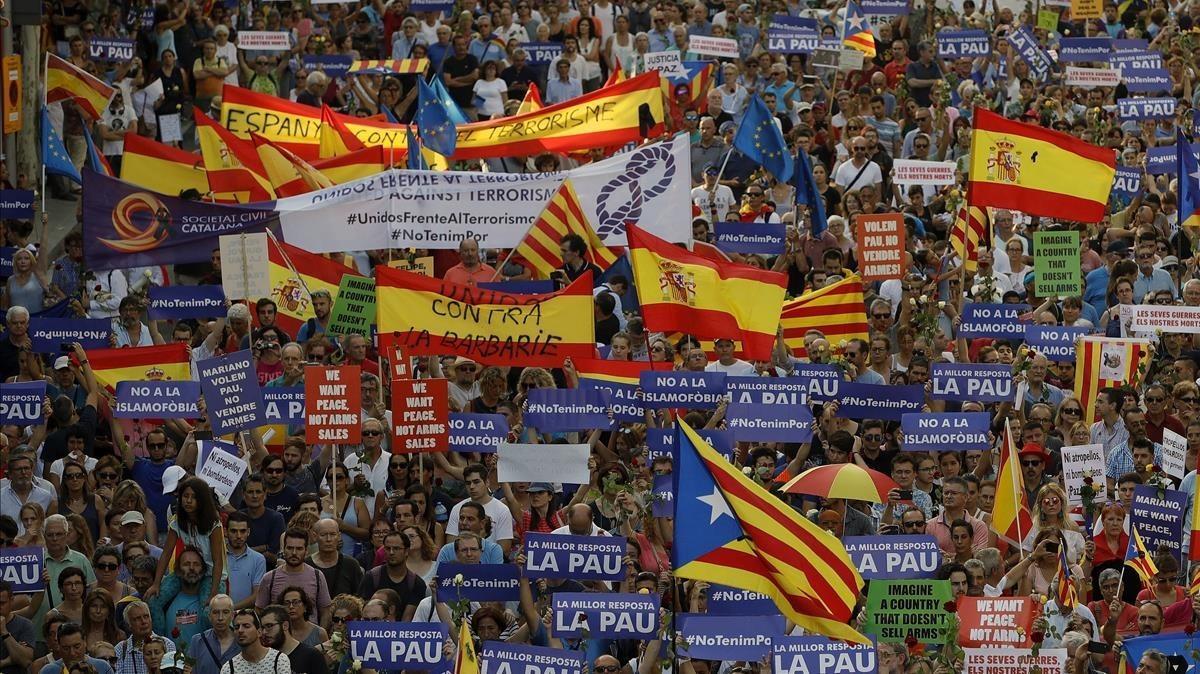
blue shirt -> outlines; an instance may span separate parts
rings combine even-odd
[[[240,649],[235,638],[231,643],[229,648],[221,653],[219,640],[211,628],[202,633],[192,636],[187,653],[196,660],[192,670],[193,674],[219,674],[219,668],[239,653]],[[214,656],[220,660],[214,660]]]
[[[1119,480],[1121,476],[1133,472],[1134,468],[1130,446],[1127,442],[1114,447],[1108,457],[1106,469],[1106,476],[1115,480]],[[1157,443],[1152,443],[1154,454],[1154,464],[1162,466],[1162,445]]]
[[[166,608],[165,613],[167,622],[165,632],[169,634],[174,634],[174,629],[178,628],[180,632],[179,638],[189,640],[210,627],[207,619],[206,602],[202,602],[198,594],[190,595],[180,591]]]
[[[247,547],[244,553],[238,556],[231,552],[227,552],[227,567],[230,596],[236,604],[255,594],[257,587],[266,571],[265,558],[260,552]]]
[[[563,102],[582,95],[582,86],[581,81],[575,78],[570,78],[564,83],[559,76],[547,81],[545,102],[551,104]]]
[[[1102,314],[1107,308],[1107,300],[1106,295],[1109,278],[1109,269],[1104,265],[1088,273],[1085,278],[1086,288],[1083,297],[1083,301],[1088,304],[1096,311],[1097,315]]]
[[[1142,303],[1144,297],[1147,293],[1167,290],[1171,292],[1173,298],[1178,299],[1178,290],[1170,274],[1165,270],[1155,268],[1149,277],[1139,272],[1134,281],[1134,303]]]
[[[483,539],[483,546],[480,559],[480,564],[504,564],[502,548],[497,544],[487,539]],[[456,554],[454,548],[454,543],[450,542],[445,544],[440,550],[436,560],[437,564],[446,563],[453,563],[457,561]]]
[[[158,530],[165,532],[168,528],[167,510],[172,500],[172,495],[163,495],[163,488],[162,477],[165,470],[173,464],[166,460],[157,464],[145,457],[137,457],[131,471],[132,478],[141,486],[145,494],[148,505],[156,518]]]
[[[106,661],[88,656],[85,656],[86,661],[96,669],[97,674],[113,674],[113,669]],[[58,660],[45,665],[41,669],[39,674],[63,674],[64,668],[62,660]]]

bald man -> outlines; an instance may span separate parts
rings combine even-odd
[[[479,241],[473,238],[466,238],[460,243],[458,248],[460,263],[447,270],[443,280],[462,285],[475,286],[479,283],[492,281],[496,276],[495,268],[481,261]]]
[[[228,594],[218,594],[211,599],[208,605],[211,628],[193,636],[190,642],[188,653],[194,657],[196,661],[190,674],[218,674],[220,667],[233,658],[240,650],[237,645],[235,635],[230,628],[234,607],[233,599]]]
[[[327,517],[318,521],[314,526],[317,542],[317,552],[309,557],[309,563],[323,573],[330,589],[331,596],[346,593],[353,594],[358,588],[364,574],[362,567],[356,559],[342,554],[342,537],[338,520]]]

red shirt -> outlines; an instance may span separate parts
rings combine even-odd
[[[1146,436],[1153,442],[1158,444],[1162,443],[1164,429],[1169,429],[1182,436],[1186,436],[1186,429],[1182,421],[1173,415],[1165,414],[1161,424],[1157,424],[1151,419],[1149,415],[1146,415]]]
[[[1098,566],[1106,562],[1115,560],[1119,561],[1123,561],[1129,540],[1128,534],[1122,532],[1117,549],[1113,550],[1109,548],[1106,542],[1106,537],[1103,533],[1096,535],[1093,539],[1095,546],[1095,554],[1093,562],[1093,566]]]

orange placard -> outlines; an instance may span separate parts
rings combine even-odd
[[[902,278],[904,271],[905,231],[903,215],[896,213],[862,214],[854,216],[854,225],[857,233],[859,269],[863,281],[898,279]]]
[[[448,451],[449,432],[448,383],[446,379],[397,379],[392,381],[393,443],[391,448],[393,453],[440,452]]]
[[[307,366],[305,372],[305,423],[306,442],[313,443],[357,444],[361,442],[361,367],[356,365],[344,366]]]
[[[1027,648],[1032,646],[1032,625],[1038,611],[1031,597],[979,597],[963,596],[958,601],[959,635],[958,642],[963,648],[997,647]]]
[[[17,55],[12,55],[3,57],[2,66],[4,91],[3,96],[3,133],[8,134],[20,131],[23,123],[22,114],[22,96],[21,57]]]

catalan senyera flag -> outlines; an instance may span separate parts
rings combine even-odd
[[[1117,387],[1127,384],[1136,385],[1145,359],[1149,357],[1149,341],[1144,339],[1115,338],[1088,336],[1076,342],[1075,396],[1084,406],[1084,422],[1090,424],[1095,422],[1094,403],[1100,390],[1110,387]]]
[[[1084,222],[1099,222],[1107,213],[1108,198],[1115,173],[1115,157],[1110,149],[1090,145],[1068,134],[1029,124],[1009,120],[985,109],[976,107],[970,154],[968,188],[973,206],[1017,209],[1027,214]]]
[[[1059,559],[1059,566],[1056,585],[1056,604],[1061,608],[1072,609],[1077,603],[1077,592],[1073,575],[1070,570],[1070,563],[1066,556],[1065,546],[1060,546]]]
[[[700,338],[740,340],[746,359],[769,360],[780,320],[780,314],[786,289],[786,275],[733,263],[717,263],[674,245],[630,223],[627,228],[630,260],[647,327],[655,331],[683,330]]]
[[[410,58],[408,59],[364,60],[357,60],[352,62],[351,66],[347,72],[351,74],[369,72],[377,74],[395,73],[400,74],[422,74],[428,69],[430,62],[428,58]]]
[[[336,157],[360,150],[366,147],[353,133],[349,131],[329,106],[322,103],[321,116],[319,151],[319,158],[324,159]]]
[[[957,210],[956,217],[949,236],[951,246],[960,260],[965,272],[972,273],[978,270],[979,251],[981,244],[990,241],[988,234],[988,220],[986,212],[982,209],[964,202]]]
[[[321,289],[329,292],[332,299],[336,299],[342,276],[353,271],[345,265],[287,243],[276,240],[274,236],[268,236],[268,263],[271,298],[277,305],[277,325],[294,338],[303,324],[308,320],[315,317],[312,307],[311,293]]]
[[[541,214],[535,221],[514,252],[530,264],[537,279],[548,279],[553,271],[561,267],[563,262],[560,250],[560,240],[568,234],[577,234],[583,237],[588,246],[587,259],[603,271],[610,268],[620,255],[606,246],[592,228],[582,207],[571,180],[566,179],[551,198]]]
[[[997,474],[996,494],[994,503],[992,527],[998,535],[1014,545],[1019,546],[1032,529],[1033,521],[1025,496],[1024,481],[1019,459],[1010,432],[1006,429],[1006,437]]]
[[[1136,526],[1131,523],[1129,540],[1124,559],[1125,565],[1137,572],[1144,585],[1153,586],[1153,577],[1158,574],[1158,569],[1151,556],[1146,549]]]
[[[586,273],[565,288],[552,293],[520,295],[462,285],[386,267],[376,267],[377,313],[380,333],[392,335],[392,341],[410,355],[461,355],[485,364],[548,367],[561,367],[565,358],[596,358],[591,273]]]
[[[796,357],[807,358],[803,337],[806,332],[813,329],[820,330],[831,344],[856,338],[870,341],[868,321],[866,315],[863,283],[858,275],[854,274],[842,280],[784,303],[780,318],[783,329],[784,341]]]
[[[208,194],[211,190],[207,173],[203,166],[201,156],[154,141],[131,132],[126,134],[120,173],[121,180],[158,193],[176,196],[185,189],[195,189],[202,194]]]
[[[47,53],[46,78],[46,103],[52,103],[70,99],[74,101],[84,113],[94,120],[100,117],[115,92],[114,88],[88,73],[78,68],[68,61],[52,53]]]
[[[333,186],[332,182],[304,160],[297,157],[285,148],[277,146],[261,136],[252,133],[252,139],[259,157],[264,167],[265,175],[272,185],[277,195],[281,197],[294,196],[315,190]]]
[[[867,643],[868,639],[848,624],[864,582],[841,542],[755,483],[711,447],[680,419],[676,431],[676,519],[694,524],[677,530],[672,552],[676,576],[711,582],[769,595],[783,615],[810,632],[856,643]]]
[[[526,93],[517,111],[516,115],[521,115],[526,114],[540,110],[545,107],[536,83],[530,82]]]
[[[1187,596],[1197,596],[1200,592],[1200,569],[1197,569],[1191,573],[1191,579],[1188,586]]]
[[[276,196],[274,188],[264,174],[264,169],[252,142],[238,138],[219,125],[198,108],[194,108],[194,118],[201,157],[208,174],[210,186],[216,200],[243,203],[273,200]]]
[[[1190,146],[1181,128],[1177,128],[1176,154],[1177,158],[1176,174],[1178,178],[1178,209],[1180,226],[1200,227],[1200,166],[1192,153],[1179,150]]]
[[[852,48],[861,52],[868,58],[874,58],[876,54],[875,40],[869,23],[859,3],[855,0],[848,0],[845,10],[843,24],[843,46]]]
[[[113,393],[119,381],[152,381],[156,380],[179,381],[187,381],[191,379],[190,362],[187,345],[175,342],[163,345],[128,348],[92,350],[87,352],[88,359],[98,382]]]
[[[461,621],[458,642],[458,650],[455,663],[454,674],[480,674],[480,668],[479,659],[470,630],[470,622],[465,615]]]

